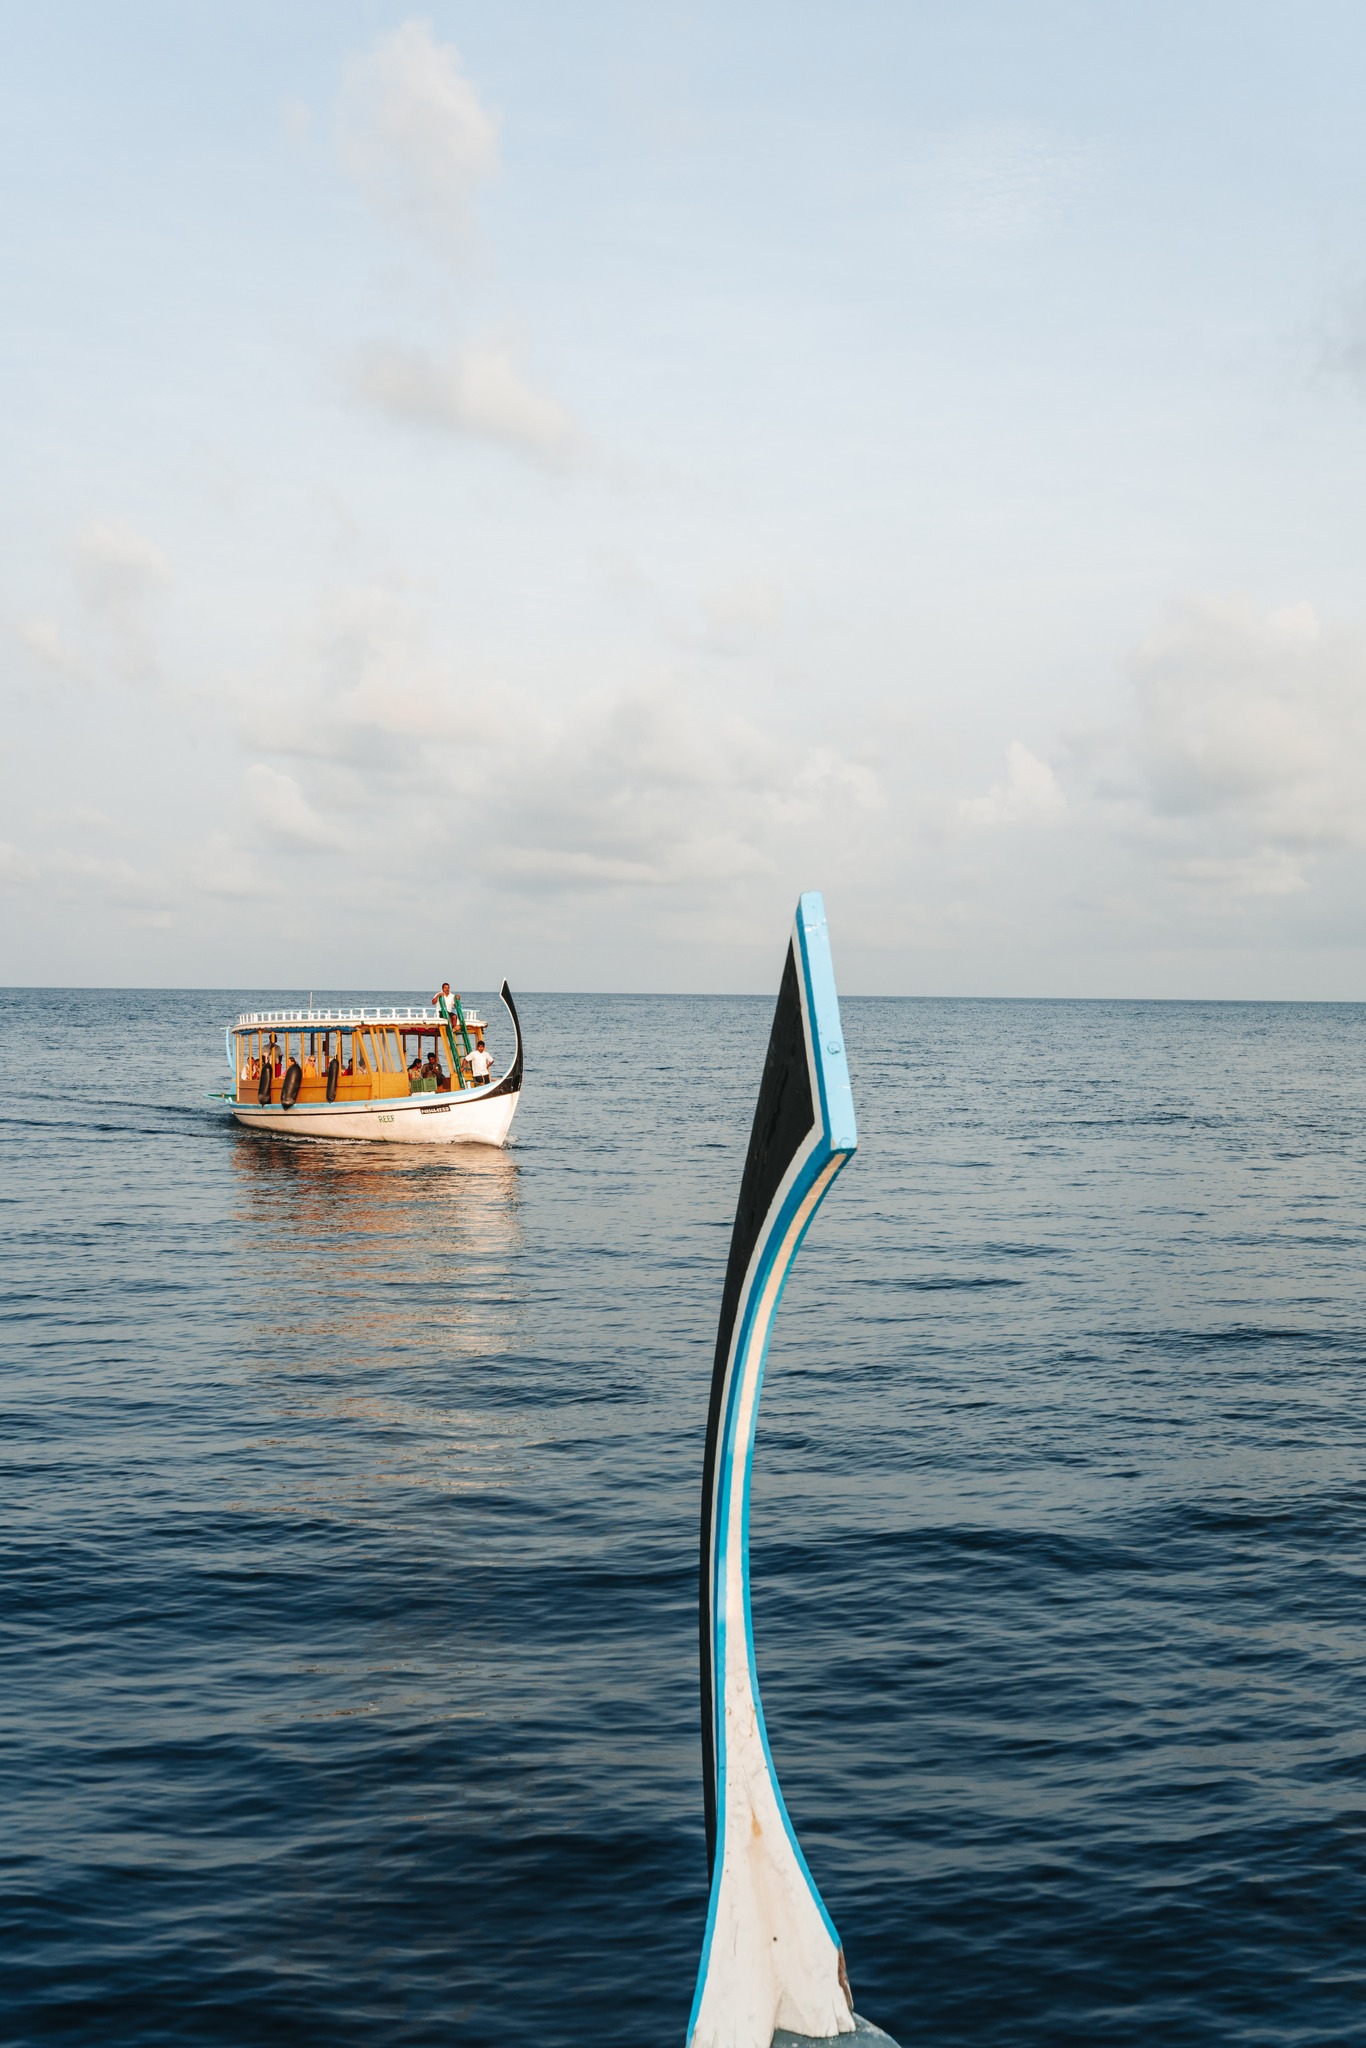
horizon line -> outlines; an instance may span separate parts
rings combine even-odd
[[[840,1002],[1056,1003],[1313,1007],[1362,1007],[1366,997],[1163,995],[1098,995],[946,993],[884,994],[841,991]],[[0,983],[0,995],[31,993],[58,995],[89,994],[272,994],[294,1000],[298,985],[236,984]],[[703,990],[521,989],[517,999],[562,998],[609,1000],[719,1000],[772,1001],[771,991]],[[388,996],[403,992],[390,985],[364,986],[352,983],[313,993]],[[467,984],[473,994],[498,996],[498,989]]]

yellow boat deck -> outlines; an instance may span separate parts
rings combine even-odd
[[[237,1102],[279,1102],[289,1083],[289,1099],[299,1104],[370,1101],[427,1093],[463,1092],[488,1077],[476,1074],[473,1048],[482,1043],[484,1020],[469,1012],[447,1022],[429,1009],[372,1009],[256,1013],[241,1016],[232,1033]]]

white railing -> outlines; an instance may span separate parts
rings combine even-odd
[[[424,1025],[429,1028],[440,1022],[439,1012],[431,1005],[417,1007],[362,1007],[315,1009],[285,1009],[239,1014],[236,1029],[242,1030],[268,1025],[280,1025],[297,1028],[328,1027],[337,1028],[357,1024]],[[471,1028],[484,1028],[483,1021],[473,1011],[465,1010],[465,1022]]]

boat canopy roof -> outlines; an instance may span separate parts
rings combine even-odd
[[[298,1030],[349,1029],[354,1025],[385,1025],[411,1031],[423,1029],[429,1032],[442,1026],[439,1012],[430,1005],[418,1006],[285,1008],[239,1014],[235,1029],[241,1031],[270,1027]],[[483,1020],[466,1008],[464,1015],[467,1027],[484,1029]]]

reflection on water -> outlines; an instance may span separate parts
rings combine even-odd
[[[463,1492],[506,1483],[515,1468],[511,1453],[531,1436],[526,1421],[472,1410],[460,1401],[462,1359],[498,1355],[511,1345],[524,1312],[517,1257],[522,1245],[518,1164],[508,1153],[478,1146],[422,1150],[281,1140],[241,1131],[233,1147],[238,1243],[246,1249],[239,1300],[242,1363],[273,1389],[265,1443],[278,1451],[282,1428],[293,1452],[290,1487],[280,1496],[278,1458],[272,1461],[271,1499],[253,1505],[353,1511],[392,1486]]]
[[[519,1244],[518,1165],[514,1154],[488,1146],[408,1147],[281,1139],[237,1128],[233,1162],[245,1204],[238,1214],[245,1223],[288,1221],[298,1235],[321,1232],[331,1240],[341,1226],[360,1238],[387,1234],[401,1257],[408,1255],[412,1222],[420,1211],[421,1242],[446,1254],[507,1257]]]

